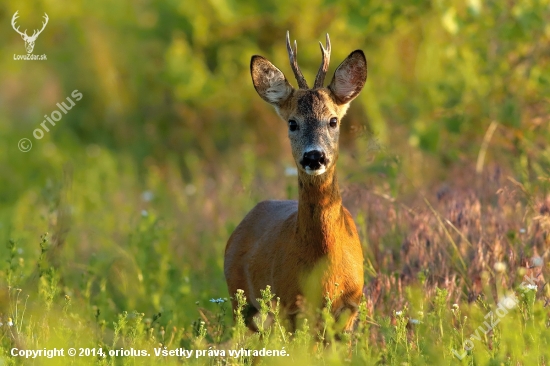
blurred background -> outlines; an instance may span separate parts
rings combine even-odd
[[[109,319],[122,310],[138,310],[150,317],[161,312],[165,322],[186,323],[197,317],[194,302],[207,303],[209,298],[228,297],[222,270],[226,239],[248,210],[263,199],[296,199],[297,187],[285,124],[254,91],[249,72],[250,57],[257,53],[270,59],[295,86],[285,46],[285,32],[298,41],[299,63],[310,85],[320,63],[319,42],[329,33],[333,46],[328,81],[340,62],[354,49],[364,49],[368,62],[368,81],[343,121],[338,169],[345,202],[356,218],[364,244],[367,283],[381,273],[407,273],[399,259],[411,226],[403,222],[384,223],[403,207],[421,207],[424,198],[434,202],[450,190],[498,191],[500,179],[522,186],[524,207],[537,210],[549,191],[550,1],[416,1],[404,2],[343,0],[275,1],[210,0],[191,3],[176,1],[97,1],[69,2],[51,0],[26,2],[7,1],[0,4],[0,208],[0,284],[28,288],[29,306],[39,298],[55,302],[67,294],[83,313],[96,315],[96,320]],[[13,55],[26,54],[22,39],[10,26],[11,17],[18,10],[20,30],[39,28],[46,12],[50,21],[37,39],[33,54],[47,54],[47,61],[15,61]],[[38,140],[33,131],[76,90],[83,94],[80,101]],[[372,212],[367,208],[375,198],[386,202],[394,211]],[[21,153],[17,142],[24,137],[32,141],[32,150]],[[511,213],[517,219],[520,226],[522,212]],[[535,243],[544,249],[545,238]],[[443,233],[439,245],[447,245]]]

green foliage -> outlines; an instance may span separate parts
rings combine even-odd
[[[222,350],[285,349],[290,356],[263,357],[259,363],[418,365],[463,364],[548,365],[549,321],[544,306],[545,289],[520,291],[516,273],[529,255],[547,256],[549,230],[543,203],[550,191],[550,139],[548,99],[550,92],[550,5],[548,0],[505,2],[493,0],[403,2],[339,0],[241,2],[230,0],[203,2],[52,2],[7,2],[0,4],[0,17],[7,28],[0,45],[0,315],[0,365],[20,365],[29,361],[11,356],[11,349],[78,348],[101,349],[103,353],[72,359],[35,359],[36,364],[170,364],[253,364],[255,357],[242,352],[233,357],[219,355]],[[348,112],[342,128],[339,175],[364,245],[366,288],[355,331],[342,335],[341,326],[330,314],[331,298],[319,312],[323,327],[305,318],[293,335],[289,333],[278,295],[265,288],[260,297],[259,333],[252,333],[244,326],[245,293],[227,294],[223,270],[224,243],[251,206],[264,199],[296,199],[296,178],[285,169],[294,166],[282,120],[256,95],[249,76],[249,59],[261,53],[282,69],[293,85],[284,42],[287,29],[300,46],[300,66],[310,81],[319,64],[317,42],[330,32],[333,48],[328,79],[341,60],[354,49],[364,49],[370,66],[367,84]],[[403,218],[420,216],[419,205],[407,205],[410,196],[433,198],[432,190],[443,182],[472,187],[475,173],[481,217],[493,222],[476,241],[474,206],[444,218],[434,203],[435,226],[426,218],[412,250],[425,250],[430,260],[415,262],[405,248],[415,227]],[[45,11],[51,20],[36,42],[35,54],[47,54],[47,61],[13,61],[11,54],[25,54],[21,37],[9,29],[10,18],[18,9],[22,28],[33,29]],[[108,352],[131,348],[153,350],[204,350],[204,358],[111,356]],[[484,332],[487,312],[497,311],[493,300],[515,289],[520,300],[491,331]],[[42,122],[76,89],[83,97],[55,126]],[[489,166],[514,186],[511,192],[501,183],[486,197],[479,192],[490,187]],[[492,277],[491,261],[509,260],[511,273]],[[469,268],[489,273],[478,290]],[[21,138],[31,139],[32,149],[24,154],[16,145]],[[473,334],[473,346],[460,361],[453,352],[461,353]],[[539,231],[529,236],[517,231],[530,225]],[[390,203],[392,209],[382,213],[380,199]],[[238,306],[233,313],[226,298],[232,297]],[[445,236],[428,235],[439,226]],[[33,137],[34,129],[42,129],[44,138]],[[348,193],[359,186],[358,195]]]

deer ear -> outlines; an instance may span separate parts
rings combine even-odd
[[[252,57],[250,66],[252,79],[255,88],[261,98],[273,105],[278,106],[288,99],[288,97],[292,94],[293,89],[282,72],[270,62],[262,56],[256,55]]]
[[[332,81],[328,87],[336,98],[337,102],[340,104],[345,104],[351,102],[361,91],[367,79],[367,62],[364,53],[360,50],[356,50],[351,53],[338,67],[335,72]]]

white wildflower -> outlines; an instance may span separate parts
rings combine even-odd
[[[420,320],[415,319],[411,318],[410,320],[409,318],[409,322],[412,324],[419,324],[420,322]]]
[[[8,325],[10,327],[14,326],[13,325],[13,323],[12,318],[8,318],[7,326]]]
[[[297,176],[298,174],[297,168],[295,167],[286,167],[285,170],[285,176]]]
[[[395,314],[396,316],[400,316],[404,313],[401,311],[396,311]]]
[[[531,260],[533,268],[534,267],[542,267],[543,265],[543,259],[541,257],[537,256],[538,257],[533,257]]]
[[[526,229],[522,228],[521,229],[520,227],[519,232],[523,234],[524,233],[526,233]]]
[[[154,195],[151,191],[147,190],[142,193],[141,197],[143,201],[148,202],[152,200],[154,196]]]
[[[538,288],[537,285],[533,284],[526,284],[524,287],[525,289],[530,290],[535,290],[535,292]]]

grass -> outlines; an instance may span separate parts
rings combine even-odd
[[[548,98],[550,94],[549,1],[493,1],[407,2],[369,1],[266,2],[202,1],[190,7],[180,2],[139,2],[122,0],[107,6],[94,2],[4,2],[0,7],[6,25],[17,10],[30,30],[46,12],[52,21],[37,40],[35,54],[47,54],[49,60],[31,63],[13,60],[9,55],[25,52],[18,33],[7,31],[0,61],[0,305],[0,366],[27,364],[210,364],[525,365],[549,365],[548,270],[550,239],[550,142]],[[291,75],[284,39],[287,29],[300,44],[300,66],[308,78],[319,68],[318,42],[328,31],[334,44],[329,75],[352,49],[364,49],[369,65],[368,81],[342,123],[338,171],[344,203],[355,219],[363,246],[365,286],[356,331],[340,335],[326,308],[318,311],[325,324],[321,330],[304,320],[295,335],[287,333],[276,295],[265,289],[261,316],[274,319],[256,335],[246,330],[238,313],[235,322],[227,299],[242,294],[228,294],[223,273],[224,246],[230,234],[253,205],[265,199],[296,199],[297,184],[284,124],[258,96],[250,82],[249,56],[261,53]],[[49,132],[39,126],[75,88],[84,96]],[[25,359],[11,355],[12,350],[51,350],[85,349],[83,357]],[[247,350],[284,350],[290,356],[255,356]],[[32,140],[32,150],[24,153],[15,146],[23,137]],[[32,134],[38,127],[45,135],[39,139]]]
[[[478,365],[545,365],[549,364],[550,318],[546,305],[549,293],[545,282],[550,234],[550,200],[544,175],[530,182],[530,189],[498,165],[489,166],[477,179],[472,166],[452,173],[453,181],[440,183],[434,190],[427,185],[407,192],[402,188],[412,182],[398,166],[394,181],[375,177],[368,187],[352,179],[363,171],[341,171],[344,203],[354,214],[363,244],[366,285],[355,332],[339,335],[327,308],[318,311],[325,324],[320,330],[305,320],[295,335],[287,332],[275,296],[268,287],[262,294],[260,319],[273,315],[272,324],[253,334],[245,328],[242,316],[244,294],[227,294],[223,273],[223,251],[227,238],[245,212],[263,198],[291,198],[296,194],[294,177],[273,178],[277,169],[285,170],[282,164],[254,173],[250,168],[258,163],[251,158],[233,161],[241,175],[218,172],[214,180],[197,162],[190,164],[192,181],[183,181],[176,165],[150,166],[141,174],[125,159],[115,159],[109,151],[99,149],[92,154],[84,153],[73,160],[87,163],[81,166],[60,165],[40,190],[31,190],[4,212],[0,300],[0,363],[7,365],[32,364],[99,364],[103,365],[150,364],[281,364]],[[35,350],[82,348],[83,356],[27,359],[11,356],[12,349]],[[228,298],[235,295],[241,305],[234,321]],[[63,161],[62,151],[56,151],[51,161]],[[269,356],[265,352],[278,352],[278,356]],[[143,350],[151,356],[136,355]],[[392,184],[400,193],[392,194]]]

